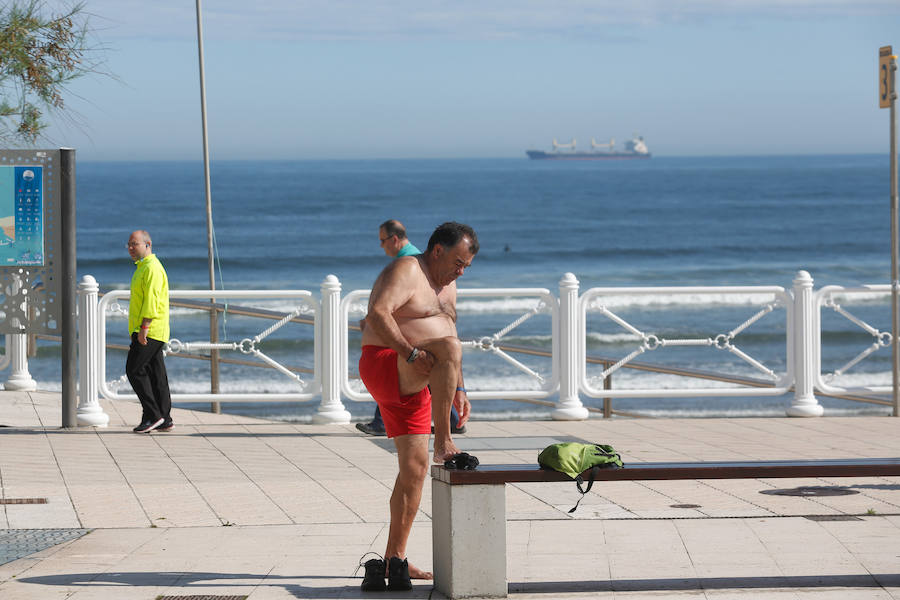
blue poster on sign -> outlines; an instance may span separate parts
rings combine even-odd
[[[42,166],[0,166],[0,266],[44,265],[43,236]]]

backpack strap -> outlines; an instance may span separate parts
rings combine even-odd
[[[596,475],[599,470],[599,466],[594,465],[590,470],[589,479],[585,488],[581,487],[585,479],[580,475],[576,477],[576,485],[578,490],[581,494],[581,496],[574,507],[567,512],[572,514],[577,508],[583,498],[591,489],[595,480]]]

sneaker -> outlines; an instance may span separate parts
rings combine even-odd
[[[161,426],[156,428],[156,431],[166,432],[174,430],[174,422],[170,419],[165,419]]]
[[[360,431],[368,435],[377,436],[385,436],[386,432],[383,426],[379,428],[373,425],[373,423],[357,423],[356,428]]]
[[[389,559],[388,576],[388,582],[387,589],[393,591],[403,591],[412,589],[412,585],[408,567],[408,559],[401,560],[397,557],[392,557]]]
[[[138,426],[132,430],[136,433],[148,433],[153,430],[157,428],[164,423],[164,419],[161,418],[156,421],[144,421]]]
[[[364,563],[365,573],[361,586],[361,591],[385,591],[386,587],[385,578],[385,560],[373,558]]]

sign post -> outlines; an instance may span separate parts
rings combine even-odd
[[[896,105],[897,93],[895,87],[896,60],[897,56],[892,54],[892,46],[884,46],[879,49],[878,85],[879,108],[890,108],[890,202],[891,236],[892,344],[892,413],[894,417],[900,416],[900,344],[898,344],[898,333],[900,333],[900,276],[898,272],[898,198],[896,130]]]

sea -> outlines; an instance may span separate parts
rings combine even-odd
[[[452,219],[474,227],[482,248],[458,283],[460,289],[545,288],[558,297],[560,281],[569,272],[577,278],[581,292],[597,287],[780,286],[789,290],[799,270],[810,272],[816,287],[890,283],[889,159],[887,155],[822,156],[654,157],[648,160],[536,161],[525,159],[213,161],[210,172],[217,289],[311,290],[316,297],[326,276],[336,275],[344,293],[368,289],[388,260],[379,245],[378,224],[393,217],[405,223],[410,240],[422,250],[436,225]],[[148,229],[173,289],[209,289],[204,169],[201,162],[84,162],[77,163],[77,276],[93,275],[103,291],[127,289],[133,269],[125,246],[131,230]],[[682,294],[671,292],[609,294],[596,302],[619,320],[592,310],[587,325],[586,353],[616,361],[640,348],[639,331],[667,340],[713,339],[757,318],[732,339],[743,355],[709,345],[673,344],[640,353],[633,361],[765,378],[765,368],[779,378],[787,371],[786,310],[768,294]],[[502,296],[460,298],[458,327],[461,339],[475,342],[501,333],[500,342],[548,351],[552,349],[552,317],[538,299]],[[263,394],[299,391],[297,382],[274,370],[241,365],[222,365],[220,390],[256,395],[255,402],[221,403],[222,411],[300,422],[311,420],[319,402],[266,403]],[[615,410],[648,416],[742,416],[783,415],[792,395],[770,397],[705,395],[674,398],[616,398]],[[464,369],[467,387],[474,390],[541,390],[552,380],[552,365],[546,357],[497,352],[472,345],[465,350]],[[873,344],[873,335],[831,309],[823,314],[822,367],[826,373],[840,368]],[[315,362],[311,326],[292,323],[268,334],[259,346],[271,359],[310,371]],[[613,389],[706,388],[722,384],[622,367],[610,375]],[[167,361],[172,393],[203,393],[210,388],[208,363],[170,355]],[[843,385],[890,385],[890,347],[880,347],[836,380]],[[474,401],[473,419],[548,419],[551,407],[502,399]],[[28,366],[40,389],[60,389],[60,344],[42,340]],[[890,295],[846,300],[845,311],[879,331],[891,331]],[[209,318],[202,312],[177,308],[172,313],[172,337],[184,341],[208,339]],[[237,341],[257,335],[274,323],[227,313],[220,323],[220,339]],[[822,397],[827,414],[888,414],[890,408]],[[124,351],[107,351],[107,382],[124,393]],[[110,314],[107,343],[128,344],[126,321],[121,314]],[[253,302],[230,300],[230,304],[288,312],[297,306],[282,298]],[[368,420],[373,403],[343,399],[354,420]],[[350,371],[355,373],[359,333],[350,332]],[[603,400],[582,396],[585,406],[600,407]],[[601,389],[598,365],[587,370]],[[179,403],[185,407],[210,410],[206,403]],[[351,324],[365,315],[357,309],[350,317]]]

